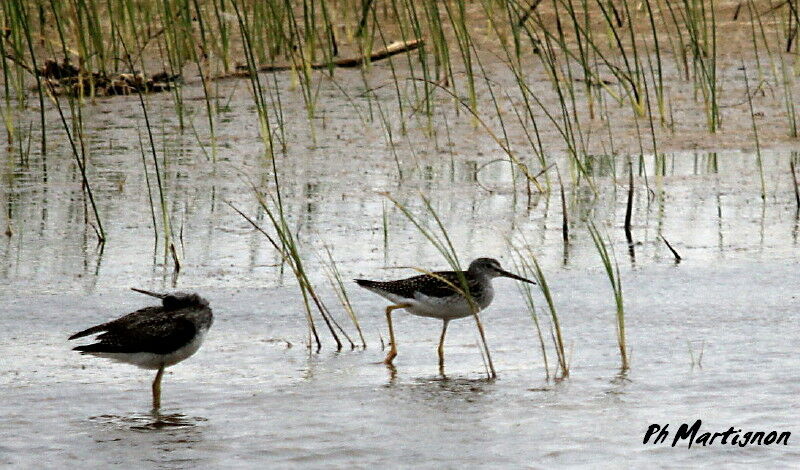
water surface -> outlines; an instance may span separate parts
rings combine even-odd
[[[166,116],[157,137],[164,166],[166,195],[183,269],[174,271],[153,216],[138,141],[135,97],[102,101],[86,111],[92,140],[90,180],[109,242],[98,247],[75,165],[67,147],[55,144],[46,158],[34,153],[24,162],[8,152],[2,172],[3,225],[12,233],[1,241],[0,379],[4,398],[0,404],[0,462],[25,467],[149,465],[156,468],[278,466],[330,466],[479,467],[516,466],[547,468],[557,465],[628,466],[791,465],[799,455],[793,438],[789,446],[682,448],[641,445],[648,424],[704,421],[704,430],[797,430],[792,412],[800,403],[797,351],[798,219],[788,170],[789,153],[764,153],[765,199],[755,155],[744,152],[667,154],[632,158],[636,174],[632,251],[622,231],[626,194],[626,156],[598,156],[591,161],[599,191],[567,188],[570,245],[563,245],[559,194],[528,196],[514,175],[500,153],[468,124],[453,124],[430,141],[417,129],[391,146],[377,129],[363,129],[346,111],[323,107],[313,142],[298,126],[291,128],[286,152],[279,155],[281,191],[311,277],[343,326],[356,335],[323,273],[323,245],[329,246],[344,277],[390,278],[414,274],[401,266],[446,267],[438,253],[381,192],[387,191],[416,211],[424,193],[440,215],[463,259],[493,255],[512,268],[508,239],[527,244],[539,258],[555,296],[571,364],[570,380],[548,381],[535,327],[514,282],[498,279],[496,301],[483,315],[498,378],[487,381],[472,320],[455,321],[448,332],[446,376],[435,367],[439,322],[396,314],[399,354],[395,373],[382,366],[381,336],[386,337],[382,299],[348,284],[349,294],[363,325],[368,348],[336,352],[326,336],[320,353],[311,353],[298,287],[270,244],[225,204],[229,201],[268,227],[248,184],[275,191],[246,92],[229,84],[232,110],[216,131],[220,147],[214,156]],[[72,353],[67,335],[150,303],[127,288],[198,290],[211,301],[217,320],[198,355],[168,370],[163,387],[164,420],[157,424],[148,413],[151,373]],[[615,335],[613,294],[584,224],[591,218],[611,240],[622,274],[632,369],[621,375]],[[287,116],[303,119],[301,104],[287,99]],[[667,238],[685,259],[677,265],[660,237]],[[150,98],[155,109],[172,104],[166,96]],[[567,160],[555,153],[551,158],[568,174]],[[539,309],[545,305],[538,291],[533,295]],[[550,369],[556,356],[548,343]]]

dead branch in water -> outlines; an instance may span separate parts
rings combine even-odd
[[[793,155],[790,159],[790,171],[792,176],[793,186],[797,208],[800,210],[800,189],[798,186],[798,181],[796,172],[795,167],[795,163]]]
[[[681,262],[682,258],[679,254],[672,246],[662,234],[660,237],[674,256],[675,262],[677,264]]]
[[[160,72],[148,77],[139,72],[108,74],[104,72],[92,72],[76,66],[72,65],[68,57],[59,62],[53,59],[46,59],[42,68],[36,68],[27,64],[22,60],[10,54],[5,54],[5,58],[11,61],[35,77],[40,78],[48,91],[56,96],[105,96],[130,95],[139,92],[159,92],[171,90],[183,79],[180,74],[170,74],[165,71]]]
[[[369,55],[345,58],[328,61],[313,63],[309,66],[313,69],[324,69],[330,67],[353,68],[361,66],[368,62],[373,62],[385,59],[394,55],[414,50],[422,46],[424,42],[421,38],[407,41],[397,41],[390,44],[384,48],[375,51]],[[297,68],[297,65],[281,64],[273,64],[261,66],[256,71],[263,72],[270,72],[287,71]],[[219,79],[235,77],[248,77],[251,72],[244,67],[236,67],[240,69],[234,72],[214,77],[214,79]]]

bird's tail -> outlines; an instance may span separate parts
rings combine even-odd
[[[101,343],[93,343],[95,344],[84,345],[78,346],[73,348],[73,350],[81,352],[81,354],[88,354],[106,352],[115,352],[113,351],[109,351],[109,345]]]
[[[97,325],[87,329],[74,334],[67,339],[72,340],[90,335],[100,332],[105,331],[106,325],[102,323],[101,325]]]

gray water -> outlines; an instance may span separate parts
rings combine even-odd
[[[568,349],[571,374],[568,380],[548,380],[534,324],[514,281],[497,279],[495,303],[482,315],[498,378],[487,380],[472,319],[452,323],[448,333],[445,376],[440,375],[435,359],[440,323],[399,313],[395,315],[399,354],[394,372],[382,365],[381,337],[387,337],[382,299],[348,284],[348,293],[366,333],[367,348],[337,352],[326,335],[320,353],[311,352],[299,288],[266,239],[225,204],[227,200],[269,227],[246,180],[275,191],[245,91],[232,89],[231,113],[216,131],[220,149],[213,160],[190,134],[177,134],[174,120],[164,117],[157,139],[165,168],[165,187],[183,269],[177,275],[155,234],[137,135],[136,98],[114,98],[89,107],[91,182],[109,241],[100,248],[89,225],[79,174],[66,145],[55,144],[46,158],[33,152],[24,162],[7,149],[2,170],[3,227],[11,230],[2,242],[0,340],[0,463],[25,468],[76,466],[181,468],[192,467],[313,466],[494,467],[498,466],[689,467],[716,465],[792,467],[798,455],[794,411],[800,403],[797,350],[798,220],[788,169],[789,153],[764,153],[766,196],[762,201],[756,156],[747,152],[666,154],[662,162],[651,156],[633,159],[637,171],[632,253],[622,231],[626,194],[625,157],[596,158],[597,192],[568,190],[571,244],[562,243],[559,191],[527,200],[523,185],[514,183],[508,162],[485,164],[503,156],[468,124],[450,124],[451,135],[423,141],[415,130],[392,151],[378,129],[361,129],[342,111],[322,108],[314,144],[303,126],[292,127],[287,152],[279,158],[282,196],[301,243],[309,274],[338,320],[354,338],[356,334],[323,273],[324,244],[330,248],[344,277],[392,278],[415,274],[404,266],[447,269],[442,257],[381,192],[388,191],[421,215],[421,191],[440,214],[464,262],[476,256],[495,256],[513,270],[509,238],[519,246],[527,243],[539,258],[552,290]],[[132,286],[161,290],[196,290],[209,299],[217,319],[199,353],[169,370],[164,379],[162,420],[149,415],[151,372],[73,353],[66,339],[71,333],[149,304],[150,300],[127,290]],[[792,431],[788,446],[759,447],[642,445],[648,425],[670,423],[670,430],[702,418],[704,430]],[[584,224],[592,218],[610,239],[621,271],[632,365],[628,373],[620,373],[611,287]],[[684,259],[677,265],[660,237],[666,237]],[[153,95],[151,106],[169,108],[170,97]],[[287,114],[302,119],[301,105],[287,101]],[[556,354],[547,340],[551,376]],[[537,309],[545,307],[542,295],[533,291]],[[57,143],[60,130],[55,125],[49,137]]]

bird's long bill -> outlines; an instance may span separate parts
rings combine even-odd
[[[517,275],[503,270],[498,270],[499,274],[505,277],[525,282],[532,284],[535,284],[535,282]]]
[[[167,294],[158,293],[141,289],[135,288],[132,287],[131,290],[140,293],[154,297],[161,299],[165,298]]]

